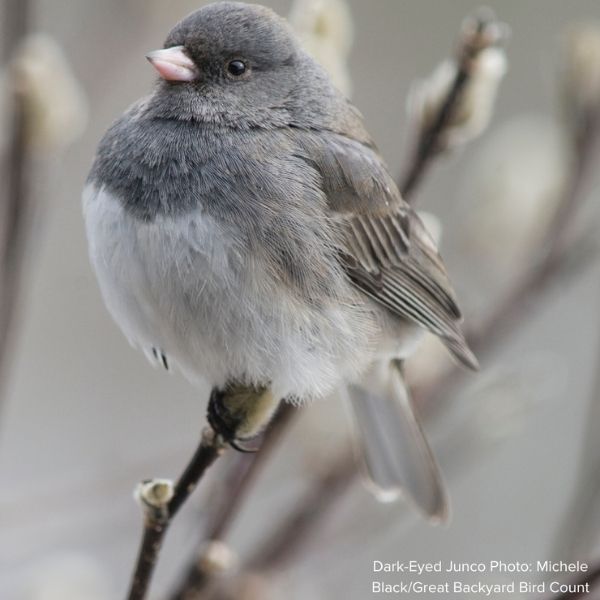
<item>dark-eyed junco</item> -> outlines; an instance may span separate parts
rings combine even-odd
[[[412,409],[398,366],[413,350],[423,329],[437,334],[459,361],[473,368],[476,364],[457,325],[461,316],[437,249],[417,216],[402,199],[357,110],[335,89],[324,71],[299,46],[286,22],[265,7],[232,2],[207,5],[181,21],[169,35],[163,49],[147,55],[160,77],[153,92],[132,106],[108,131],[101,142],[84,193],[84,210],[91,257],[107,307],[130,341],[166,367],[176,366],[191,380],[213,386],[211,423],[233,443],[252,437],[267,424],[280,399],[297,402],[323,397],[338,389],[351,397],[364,443],[366,463],[374,483],[383,494],[391,497],[403,488],[430,517],[444,518],[446,497],[438,469]]]

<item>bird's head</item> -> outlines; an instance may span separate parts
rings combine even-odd
[[[279,119],[288,118],[298,105],[307,104],[307,97],[321,98],[331,85],[322,69],[303,52],[287,22],[269,9],[262,6],[235,2],[220,2],[207,5],[185,18],[170,32],[162,49],[150,53],[146,56],[161,78],[154,96],[153,111],[162,117],[204,121],[221,120],[233,125],[237,120],[250,126]]]

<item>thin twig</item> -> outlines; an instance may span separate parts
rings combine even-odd
[[[592,249],[584,248],[578,252],[575,244],[575,249],[570,249],[562,255],[554,255],[546,261],[534,268],[516,284],[506,296],[483,322],[469,330],[466,335],[467,342],[481,362],[489,355],[510,335],[535,307],[535,300],[548,291],[550,287],[568,276],[573,277],[590,263]],[[448,397],[464,378],[465,371],[453,364],[449,369],[427,384],[412,390],[413,397],[423,413],[429,406],[433,406],[441,397]]]
[[[352,482],[357,471],[356,462],[352,452],[349,450],[342,453],[327,470],[316,481],[285,519],[274,531],[271,537],[255,550],[251,561],[248,565],[248,569],[259,571],[272,570],[280,567],[294,555],[322,520],[332,503],[346,492]]]
[[[412,157],[401,180],[399,187],[405,200],[410,201],[416,188],[434,159],[438,156],[442,148],[441,141],[460,103],[461,97],[472,75],[476,58],[485,49],[496,43],[497,39],[490,37],[488,32],[491,22],[488,14],[476,16],[475,27],[463,30],[458,52],[456,73],[453,81],[437,112],[427,125],[420,131],[415,144]]]
[[[227,474],[223,492],[220,497],[213,500],[213,504],[216,508],[216,513],[208,518],[208,528],[203,535],[203,542],[221,540],[225,537],[230,527],[233,522],[244,499],[254,483],[262,468],[269,458],[298,412],[292,404],[283,402],[265,435],[260,450],[254,454],[237,453],[234,458]],[[201,552],[197,552],[195,558],[186,569],[179,585],[171,596],[171,600],[182,600],[193,597],[201,591],[209,580],[211,573],[207,573],[203,566],[201,558]]]
[[[287,402],[282,402],[272,422],[265,433],[264,439],[258,452],[251,454],[239,453],[235,456],[241,459],[230,480],[230,485],[225,486],[223,502],[214,503],[218,511],[214,518],[210,519],[206,537],[210,540],[223,539],[237,514],[246,494],[258,476],[262,468],[278,445],[284,434],[287,431],[298,411],[294,405]]]
[[[422,133],[415,148],[413,159],[408,170],[401,179],[400,188],[403,198],[408,201],[413,197],[413,193],[438,152],[438,143],[441,135],[450,119],[464,88],[468,81],[470,71],[466,65],[460,64],[452,85],[438,113],[431,126]]]
[[[27,227],[27,218],[30,211],[27,169],[29,158],[29,150],[27,140],[27,123],[25,103],[22,90],[17,89],[11,77],[11,93],[9,110],[13,113],[8,121],[10,128],[6,162],[4,166],[4,178],[5,198],[3,203],[0,233],[0,392],[6,376],[6,365],[8,361],[10,340],[17,304],[25,246]],[[29,4],[28,0],[8,0],[6,9],[3,51],[7,63],[12,59],[27,31]]]
[[[203,431],[200,443],[194,455],[174,488],[172,496],[165,504],[149,502],[143,495],[144,507],[144,531],[128,596],[128,600],[143,600],[146,596],[156,564],[164,536],[173,518],[192,492],[208,468],[224,450],[225,446],[223,439],[208,427]]]

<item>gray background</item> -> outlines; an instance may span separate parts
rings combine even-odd
[[[199,1],[42,0],[35,3],[35,30],[47,31],[61,42],[90,99],[91,121],[84,137],[51,165],[39,164],[35,195],[40,206],[20,310],[20,329],[2,417],[0,444],[0,598],[44,598],[30,588],[46,588],[72,576],[81,560],[101,590],[78,597],[119,598],[125,587],[137,545],[140,519],[130,494],[135,483],[146,476],[175,476],[193,448],[204,419],[206,391],[193,389],[179,376],[152,370],[141,355],[130,348],[104,309],[88,260],[80,207],[80,191],[99,138],[114,118],[151,86],[154,76],[143,55],[161,44],[172,24],[199,5]],[[556,541],[573,492],[582,484],[576,480],[582,437],[598,365],[598,269],[593,267],[586,275],[558,286],[486,363],[481,377],[469,377],[469,387],[444,400],[444,411],[428,423],[447,475],[453,503],[453,521],[447,528],[431,528],[403,505],[378,505],[360,485],[354,486],[293,567],[277,575],[275,598],[369,598],[372,560],[540,560],[564,551]],[[460,21],[475,6],[471,0],[350,1],[357,36],[350,61],[355,99],[391,168],[400,169],[407,147],[404,101],[412,79],[426,75],[453,49]],[[598,0],[498,0],[489,3],[512,30],[508,51],[509,66],[489,135],[521,113],[553,115],[557,109],[557,42],[566,22],[600,15]],[[345,435],[347,423],[334,400],[309,407],[260,481],[229,538],[243,556],[306,485]],[[419,191],[420,206],[436,213],[448,227],[443,252],[468,316],[484,313],[492,294],[484,290],[486,265],[460,242],[465,203],[462,192],[475,162],[485,148],[487,137],[436,165]],[[201,503],[198,496],[181,515],[168,540],[157,576],[156,597],[169,585],[195,541],[194,529]],[[288,13],[290,2],[265,2],[282,14]],[[597,186],[590,186],[589,199],[597,199]]]

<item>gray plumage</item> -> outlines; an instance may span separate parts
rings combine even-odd
[[[470,367],[477,365],[459,330],[460,312],[435,245],[410,207],[403,201],[357,110],[334,88],[324,71],[299,47],[286,23],[265,7],[225,2],[205,6],[182,21],[168,36],[165,48],[182,46],[197,68],[197,79],[186,83],[159,80],[152,94],[135,104],[110,128],[100,144],[83,197],[91,256],[107,306],[132,343],[182,370],[188,378],[218,387],[233,381],[270,387],[275,397],[299,401],[322,396],[351,384],[353,390],[364,388],[364,377],[377,366],[410,355],[423,327],[439,336],[458,360]],[[414,470],[423,467],[408,454],[392,462],[385,474],[372,474],[383,485],[404,484],[428,514],[443,514],[439,501],[422,501],[428,484],[430,497],[444,498],[436,467],[420,483],[418,493],[411,490]],[[375,415],[381,402],[415,421],[409,402],[398,402],[388,382],[383,382],[380,395],[372,376],[366,412]],[[411,437],[435,465],[419,427],[407,427],[401,445],[379,444],[381,456],[405,448]],[[231,77],[226,66],[234,59],[243,60],[248,69],[241,77]]]

